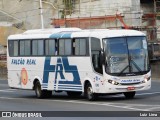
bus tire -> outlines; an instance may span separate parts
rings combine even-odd
[[[51,98],[52,94],[52,91],[45,90],[42,92],[46,92],[43,94],[45,94],[45,98]]]
[[[90,83],[87,83],[86,87],[85,88],[85,97],[90,101],[95,101],[96,100],[98,96],[94,93],[93,94],[93,89]]]
[[[77,97],[81,95],[82,93],[83,92],[79,92],[67,91],[67,95],[70,97]]]
[[[39,81],[38,80],[35,84],[35,91],[37,98],[43,99],[41,98],[47,98],[52,96],[52,91],[43,90],[41,89],[41,85]]]
[[[132,92],[127,92],[123,93],[127,100],[128,99],[133,99],[134,97],[136,92],[134,91]]]

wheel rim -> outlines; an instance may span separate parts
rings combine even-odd
[[[93,95],[93,91],[92,87],[88,87],[87,91],[87,95],[89,99],[92,99]]]
[[[36,89],[36,93],[39,98],[41,93],[41,89],[40,85],[37,85]]]

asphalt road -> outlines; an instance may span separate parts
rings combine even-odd
[[[160,80],[152,80],[152,87],[150,90],[137,92],[135,98],[130,100],[124,99],[126,98],[122,95],[107,96],[99,97],[97,101],[93,101],[93,102],[88,101],[82,96],[81,96],[77,98],[69,98],[65,92],[61,93],[53,93],[53,97],[46,99],[37,99],[34,91],[26,90],[22,90],[10,89],[7,84],[7,80],[0,80],[0,111],[116,111],[114,112],[121,111],[143,111],[160,111]]]

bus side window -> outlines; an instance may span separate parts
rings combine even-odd
[[[87,53],[87,44],[86,39],[75,39],[75,55],[86,55]]]
[[[56,44],[55,40],[45,40],[45,54],[48,55],[56,55]]]
[[[12,56],[18,56],[18,41],[14,41],[16,40],[12,41],[10,40],[8,44],[9,48],[8,46],[9,50],[9,55]]]
[[[32,43],[32,55],[36,55],[40,56],[44,55],[44,40],[33,40]]]
[[[102,70],[102,64],[100,60],[100,55],[101,51],[100,40],[97,38],[91,38],[91,51],[92,63],[95,71],[102,74],[103,73]]]
[[[20,56],[27,56],[31,54],[31,49],[30,40],[23,40],[21,41],[20,42]]]
[[[59,55],[72,55],[72,40],[70,39],[59,39],[59,46],[58,51]]]

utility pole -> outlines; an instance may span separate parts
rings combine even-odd
[[[41,22],[41,29],[44,29],[44,25],[43,14],[42,1],[43,0],[40,0],[40,10]]]

